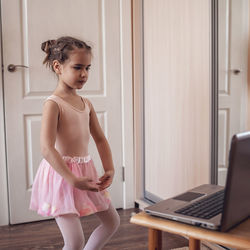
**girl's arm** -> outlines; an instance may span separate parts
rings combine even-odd
[[[98,191],[99,187],[98,185],[92,182],[92,180],[86,177],[78,178],[73,174],[64,161],[61,156],[55,148],[55,144],[57,131],[58,120],[59,114],[59,110],[58,106],[55,102],[51,101],[46,101],[44,105],[43,111],[41,131],[40,137],[40,141],[41,151],[43,156],[55,170],[58,173],[69,183],[74,186],[80,189],[85,189],[93,191]]]
[[[90,108],[90,132],[96,144],[102,163],[105,172],[103,176],[99,179],[101,183],[100,184],[100,190],[102,190],[110,186],[112,183],[114,175],[114,165],[113,163],[111,150],[107,140],[98,121],[98,119],[95,111],[91,103],[88,101]]]

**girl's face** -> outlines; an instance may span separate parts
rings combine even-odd
[[[88,79],[88,76],[91,64],[91,54],[84,49],[74,49],[70,54],[68,59],[62,64],[61,65],[58,61],[54,62],[54,68],[59,78],[59,83],[66,85],[68,88],[73,89],[81,89]]]

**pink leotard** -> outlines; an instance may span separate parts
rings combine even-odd
[[[46,99],[53,101],[58,104],[59,110],[59,114],[57,131],[56,142],[55,146],[59,153],[63,156],[69,156],[73,157],[78,156],[88,156],[88,147],[90,135],[89,122],[90,106],[91,104],[84,98],[82,98],[85,107],[84,110],[80,110],[65,101],[61,97],[54,95],[52,95]]]

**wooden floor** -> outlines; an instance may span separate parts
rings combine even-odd
[[[59,230],[54,220],[46,220],[48,221],[35,222],[31,223],[0,227],[0,250],[28,250],[35,249],[33,250],[54,249],[62,249],[63,241]],[[104,248],[106,250],[119,250],[123,249],[132,250],[143,250],[147,249],[147,229],[130,223],[129,220],[132,212],[139,212],[139,209],[129,209],[125,210],[118,210],[121,220],[121,225],[116,233]],[[188,245],[188,242],[185,238],[167,233],[163,233],[163,249],[171,249],[183,247]],[[98,219],[93,215],[81,219],[86,241],[94,229],[98,224]]]

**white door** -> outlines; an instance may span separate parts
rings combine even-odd
[[[4,84],[4,90],[7,142],[7,159],[9,188],[10,220],[11,224],[39,220],[43,218],[28,209],[33,180],[41,158],[39,143],[39,139],[42,105],[45,98],[51,94],[56,85],[56,76],[43,66],[42,62],[45,55],[40,48],[42,42],[49,39],[54,39],[64,35],[70,35],[85,40],[94,48],[92,67],[89,80],[84,90],[79,92],[91,100],[97,112],[100,122],[109,141],[112,149],[114,162],[116,169],[116,175],[113,185],[109,190],[115,207],[122,207],[123,201],[122,178],[122,141],[121,94],[120,48],[119,1],[113,0],[104,1],[94,0],[76,0],[72,1],[66,0],[19,0],[10,1],[3,0],[2,5]],[[101,171],[101,164],[92,140],[90,150],[99,171]],[[13,72],[8,72],[7,67],[11,64],[28,66],[25,68],[20,66]]]
[[[247,102],[247,73],[248,39],[248,9],[249,0],[220,0],[219,3],[219,52],[219,101],[218,124],[218,184],[225,185],[228,163],[228,155],[230,146],[230,142],[233,134],[246,130],[246,119],[247,115],[246,110]]]

